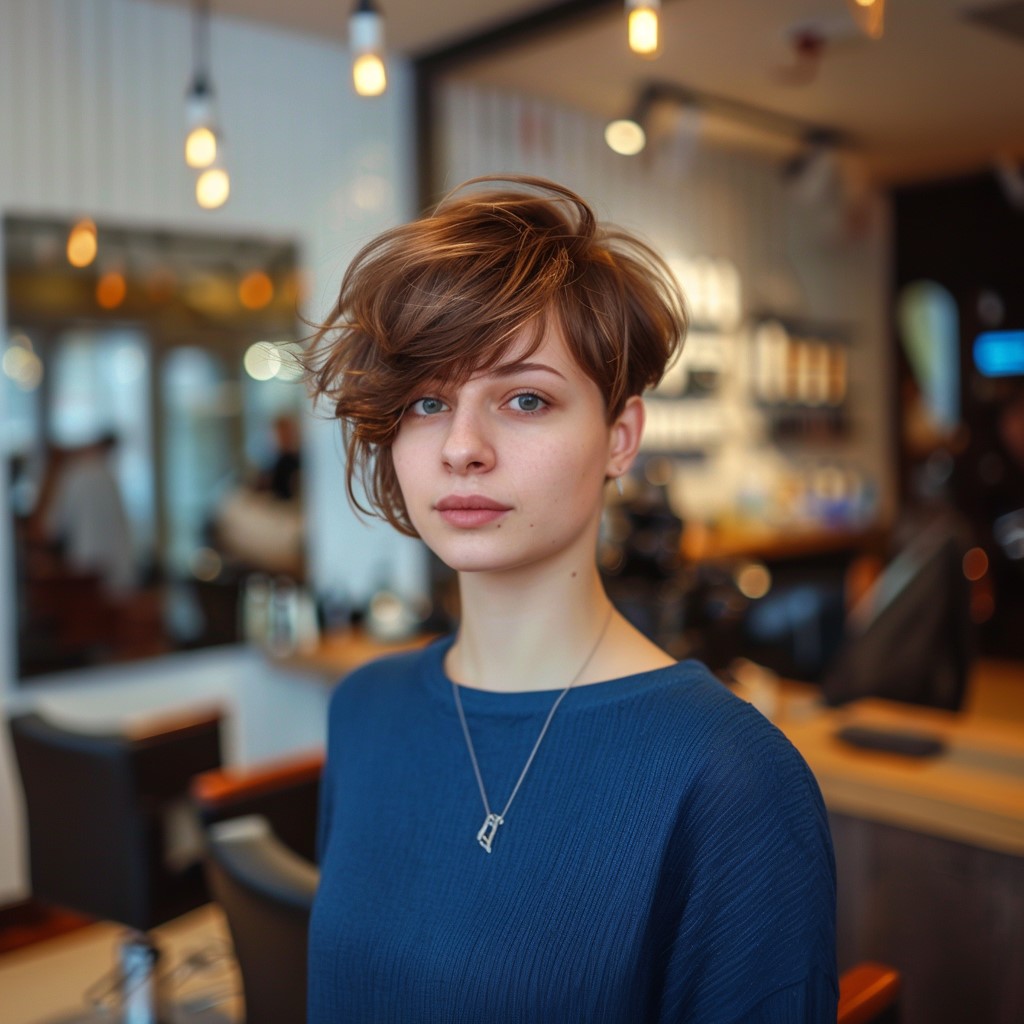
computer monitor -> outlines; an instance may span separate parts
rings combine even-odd
[[[844,640],[833,664],[823,678],[822,691],[825,702],[836,706],[862,697],[876,697],[958,711],[963,701],[972,657],[972,630],[969,612],[969,586],[962,569],[964,546],[954,525],[942,521],[923,529],[892,561],[848,617]]]

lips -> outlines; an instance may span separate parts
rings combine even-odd
[[[462,528],[472,528],[486,525],[497,520],[510,510],[510,507],[494,500],[481,495],[449,495],[439,500],[434,506],[444,521],[450,525]]]

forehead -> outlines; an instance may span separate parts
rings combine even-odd
[[[539,330],[533,326],[525,327],[509,338],[494,357],[472,368],[467,378],[471,380],[495,376],[506,376],[513,372],[534,370],[541,372],[552,370],[569,381],[587,376],[573,355],[556,320],[551,318]]]

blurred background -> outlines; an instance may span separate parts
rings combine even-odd
[[[687,294],[693,326],[683,355],[649,397],[643,452],[621,495],[610,494],[599,556],[611,596],[628,616],[678,658],[697,656],[770,712],[779,702],[778,680],[802,685],[807,701],[841,704],[868,696],[1019,724],[1003,754],[1010,815],[984,843],[942,824],[939,835],[985,849],[1017,880],[1024,839],[1024,277],[1024,3],[987,0],[673,0],[662,3],[386,0],[349,7],[321,0],[14,0],[0,7],[0,360],[0,703],[7,713],[38,707],[81,723],[111,723],[212,698],[231,710],[225,757],[242,764],[322,743],[328,683],[369,651],[451,628],[459,615],[450,574],[419,544],[350,512],[336,427],[308,407],[294,355],[332,303],[347,262],[362,244],[473,175],[512,172],[554,177],[591,200],[602,217],[639,232],[664,253]],[[0,749],[0,907],[29,897],[23,798],[13,757]],[[987,974],[969,984],[971,1020],[1020,1020],[1024,994]],[[1024,965],[993,953],[1001,980]],[[1022,949],[1021,916],[1000,939]],[[643,32],[627,44],[627,12]]]

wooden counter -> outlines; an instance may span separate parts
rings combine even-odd
[[[843,709],[825,709],[810,703],[807,697],[784,700],[774,720],[802,754],[816,776],[830,811],[883,823],[1024,857],[1024,722],[1014,716],[1024,710],[1024,669],[1017,669],[1017,689],[1011,690],[1009,673],[993,676],[1002,686],[1006,712],[1003,718],[994,717],[999,706],[977,692],[970,703],[988,708],[984,714],[969,710],[959,714],[866,699]],[[853,747],[836,737],[836,729],[852,724],[926,732],[945,741],[948,750],[935,757],[917,759]],[[983,667],[971,683],[975,690],[985,690],[987,678]]]
[[[418,648],[433,640],[433,635],[418,635],[405,640],[390,642],[376,640],[361,630],[351,629],[344,632],[323,637],[313,651],[299,651],[289,655],[273,658],[275,663],[289,670],[297,670],[323,676],[327,682],[333,683],[352,670],[373,659]]]
[[[689,563],[728,561],[740,559],[783,560],[867,550],[877,547],[884,534],[880,528],[861,530],[796,527],[784,530],[776,527],[747,525],[742,528],[712,528],[699,523],[691,523],[686,526],[681,539],[681,549],[684,559]]]

